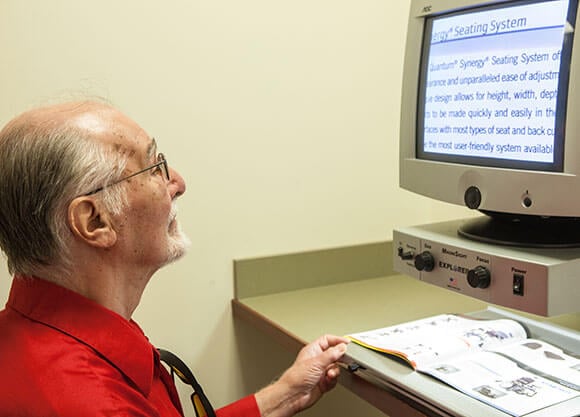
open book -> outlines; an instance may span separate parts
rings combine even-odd
[[[572,398],[580,396],[580,359],[546,342],[528,338],[526,329],[516,321],[508,319],[484,320],[455,315],[440,315],[385,328],[348,335],[352,341],[365,347],[401,358],[418,371],[431,375],[470,396],[514,416],[521,416]]]

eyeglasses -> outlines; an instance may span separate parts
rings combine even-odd
[[[101,191],[106,188],[110,187],[134,177],[145,172],[155,169],[161,170],[163,174],[167,181],[170,181],[170,177],[168,165],[167,161],[163,153],[159,153],[157,157],[158,162],[154,164],[132,174],[122,178],[109,184],[103,186],[82,195],[87,196],[92,195]]]
[[[191,398],[195,412],[197,417],[216,417],[214,409],[191,371],[183,361],[173,353],[163,349],[158,349],[160,360],[166,363],[169,367],[171,371],[171,376],[177,375],[181,381],[190,386],[195,390],[191,395]]]

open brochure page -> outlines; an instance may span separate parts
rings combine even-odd
[[[491,405],[514,416],[521,416],[575,397],[579,396],[580,392],[572,387],[566,380],[555,377],[548,379],[521,367],[514,361],[498,353],[482,351],[446,362],[433,363],[417,370],[430,374],[472,397]],[[573,358],[569,357],[570,372],[566,371],[563,366],[558,365],[559,370],[552,373],[562,373],[568,380],[577,382],[577,376],[573,377],[575,373],[580,374],[577,360],[575,366]],[[559,361],[554,358],[550,358],[546,361]]]
[[[502,344],[518,339],[523,339],[527,337],[525,329],[515,321],[506,319],[492,320],[478,320],[450,314],[445,314],[388,327],[354,334],[347,336],[354,342],[371,349],[399,356],[407,361],[415,368],[448,358],[454,358],[475,350],[491,349]]]
[[[518,366],[535,374],[572,389],[576,391],[580,394],[580,358],[574,354],[568,354],[559,348],[541,340],[527,339],[528,340],[517,341],[509,345],[496,348],[494,351],[514,361]]]

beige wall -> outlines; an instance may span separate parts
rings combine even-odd
[[[145,294],[135,317],[155,343],[176,350],[196,371],[216,406],[231,401],[266,382],[292,359],[266,338],[240,323],[233,324],[230,307],[233,259],[387,240],[394,226],[464,216],[465,210],[442,205],[398,189],[397,175],[399,96],[409,1],[277,0],[98,0],[1,0],[0,5],[0,124],[26,108],[55,99],[89,95],[105,96],[146,128],[188,182],[188,191],[180,200],[180,219],[194,243],[190,254],[182,261],[158,273]],[[373,412],[352,400],[350,394],[340,390],[308,415],[348,415],[349,406],[363,416]],[[6,298],[10,279],[3,269],[0,284],[0,304]]]

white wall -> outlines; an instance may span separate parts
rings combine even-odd
[[[158,273],[145,294],[136,317],[154,343],[174,349],[194,368],[217,406],[238,398],[291,359],[280,352],[266,370],[247,375],[248,345],[267,347],[269,340],[247,328],[235,333],[229,304],[233,294],[232,259],[389,240],[393,226],[453,218],[468,214],[463,209],[442,205],[398,189],[398,127],[402,62],[409,1],[359,0],[245,0],[123,0],[1,0],[0,5],[0,124],[21,111],[49,100],[87,95],[105,96],[136,120],[157,139],[172,164],[188,182],[188,192],[181,198],[180,219],[195,244],[186,259]],[[351,401],[347,393],[335,394],[331,405],[322,405],[310,415],[340,415],[323,410]],[[0,282],[0,304],[7,296],[10,279],[3,270]]]

